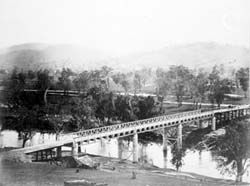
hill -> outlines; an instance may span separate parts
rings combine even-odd
[[[110,66],[115,69],[121,71],[126,71],[135,69],[139,69],[143,67],[155,68],[159,67],[163,68],[167,68],[171,65],[184,65],[191,68],[210,68],[217,64],[223,64],[228,68],[233,68],[244,67],[250,64],[250,50],[240,46],[224,45],[215,43],[200,42],[202,43],[197,43],[182,45],[169,46],[155,51],[139,53],[114,58],[114,57],[103,54],[102,52],[84,47],[73,45],[52,45],[37,43],[28,43],[14,46],[0,50],[0,68],[9,69],[13,68],[15,66],[25,69],[33,69],[46,68],[59,69],[64,67],[68,67],[74,70],[91,69],[98,68],[104,65]]]
[[[250,50],[244,47],[238,46],[227,45],[223,45],[215,43],[207,43],[196,43],[184,45],[178,45],[166,47],[162,49],[150,52],[142,53],[123,57],[119,59],[120,63],[123,64],[135,66],[135,68],[141,68],[142,66],[155,68],[159,67],[163,68],[167,68],[172,65],[182,65],[186,66],[190,68],[211,68],[212,66],[222,64],[229,68],[233,68],[244,67],[250,64]]]

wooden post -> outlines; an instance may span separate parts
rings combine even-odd
[[[137,135],[136,131],[133,137],[133,162],[138,162],[138,133]]]

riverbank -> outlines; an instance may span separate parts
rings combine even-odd
[[[63,186],[64,181],[84,179],[99,183],[106,183],[110,186],[126,186],[130,185],[137,186],[173,186],[200,185],[204,186],[217,185],[221,186],[228,185],[237,185],[233,180],[228,180],[218,179],[202,176],[197,174],[182,172],[177,172],[171,169],[161,169],[155,166],[148,164],[135,164],[128,160],[124,161],[114,158],[95,156],[96,160],[102,165],[97,169],[66,168],[67,167],[46,163],[35,163],[10,161],[11,151],[8,152],[1,152],[0,157],[1,161],[0,166],[0,185],[7,186],[18,186],[22,185],[31,186],[37,185],[42,186],[48,185]],[[245,183],[238,183],[238,185],[250,185]],[[133,172],[136,176],[136,179],[133,179]],[[8,156],[8,160],[6,160],[6,156]]]

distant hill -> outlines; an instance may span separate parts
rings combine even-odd
[[[142,66],[156,68],[158,67],[167,68],[171,65],[183,65],[192,68],[210,68],[215,65],[223,64],[228,67],[242,67],[247,66],[250,62],[250,50],[246,48],[238,46],[227,45],[223,45],[215,43],[207,43],[196,43],[184,45],[169,46],[159,50],[127,56],[119,59],[120,63],[123,64],[135,66],[137,68]]]
[[[9,69],[13,68],[15,66],[24,69],[38,69],[45,68],[60,69],[64,67],[68,67],[77,70],[93,68],[97,68],[101,65],[100,63],[108,58],[108,57],[98,51],[74,45],[51,45],[36,43],[28,43],[26,44],[18,45],[7,48],[0,51],[0,68]]]
[[[158,67],[167,68],[171,65],[184,65],[191,68],[210,68],[217,64],[223,64],[228,68],[235,68],[247,66],[250,62],[250,50],[246,48],[238,46],[225,45],[214,43],[200,42],[202,43],[195,43],[191,44],[170,46],[150,52],[140,53],[124,56],[114,58],[114,57],[105,55],[99,51],[75,45],[52,45],[37,43],[28,43],[14,46],[0,50],[0,68],[9,69],[13,68],[15,66],[25,69],[33,69],[46,68],[59,69],[64,67],[68,67],[77,70],[98,68],[104,65],[108,65],[117,70],[125,71],[147,67],[156,68]]]

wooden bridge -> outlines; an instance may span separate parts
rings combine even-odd
[[[27,154],[36,154],[36,160],[40,159],[41,161],[45,155],[45,157],[54,155],[56,157],[61,157],[62,153],[62,146],[68,146],[72,147],[72,155],[77,156],[80,151],[80,145],[83,144],[88,144],[88,143],[103,139],[120,138],[127,136],[133,135],[133,161],[136,162],[138,161],[138,133],[140,133],[162,129],[163,129],[163,150],[167,150],[167,131],[172,127],[177,127],[177,144],[180,148],[182,144],[182,129],[183,125],[189,125],[195,123],[198,127],[202,127],[202,123],[209,120],[212,130],[216,130],[216,123],[221,121],[225,121],[243,117],[250,114],[250,105],[243,105],[230,108],[221,109],[203,112],[200,110],[185,112],[169,115],[165,115],[157,117],[114,125],[76,132],[62,135],[58,141],[28,147],[21,149],[17,149]],[[120,158],[120,152],[119,155]]]

